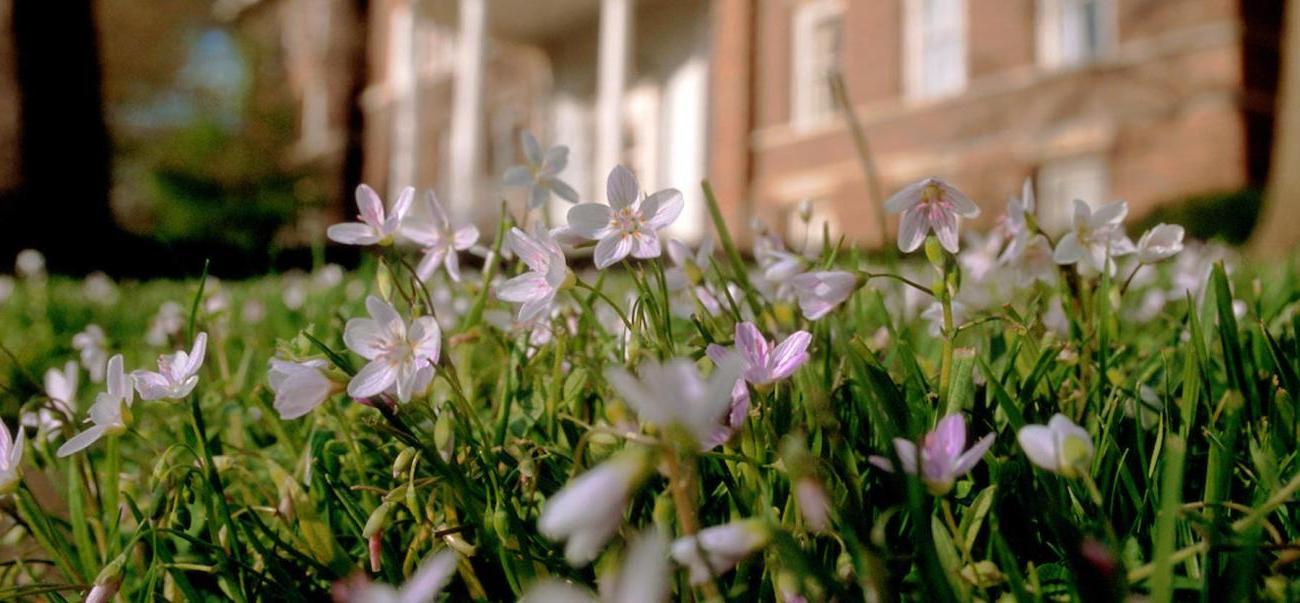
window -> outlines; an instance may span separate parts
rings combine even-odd
[[[905,89],[907,96],[918,99],[942,97],[960,92],[966,85],[967,73],[965,39],[966,35],[966,8],[964,0],[906,0],[904,15],[905,50],[904,55]]]
[[[1084,155],[1050,161],[1041,166],[1037,175],[1037,215],[1040,226],[1046,233],[1056,236],[1068,229],[1072,223],[1073,201],[1080,198],[1094,207],[1109,202],[1109,181],[1107,165],[1104,157],[1097,155]]]
[[[823,123],[834,116],[836,107],[828,79],[829,72],[837,66],[839,56],[843,6],[839,0],[816,0],[802,3],[796,8],[793,31],[794,40],[791,82],[792,86],[792,117],[795,125],[804,127]]]
[[[1108,51],[1113,39],[1114,17],[1111,11],[1114,3],[1110,0],[1037,0],[1037,50],[1040,64],[1052,68],[1076,66],[1091,62]]]

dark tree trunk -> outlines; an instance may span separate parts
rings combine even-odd
[[[103,267],[112,251],[107,244],[116,230],[109,205],[110,143],[104,117],[100,61],[93,0],[18,0],[13,3],[11,23],[22,119],[20,143],[21,179],[15,199],[0,210],[0,243],[11,258],[15,250],[33,246],[46,254],[51,270],[78,272]]]
[[[368,50],[370,41],[369,14],[369,0],[353,0],[352,7],[355,33],[350,48],[351,79],[347,99],[348,107],[345,125],[342,164],[340,183],[343,188],[339,197],[342,201],[341,215],[350,215],[354,190],[361,183],[364,165],[365,112],[362,106],[362,96],[368,84],[369,76]]]

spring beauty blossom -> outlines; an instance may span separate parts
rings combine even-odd
[[[925,239],[926,233],[932,231],[946,250],[955,254],[959,248],[958,226],[960,217],[973,218],[980,214],[978,206],[956,188],[937,178],[927,178],[906,187],[887,200],[884,206],[889,213],[902,213],[898,236],[898,248],[907,254],[917,249]]]
[[[648,475],[650,468],[647,455],[641,449],[629,449],[603,462],[569,482],[565,487],[548,499],[537,522],[538,531],[553,541],[566,541],[565,558],[570,565],[577,567],[592,562],[623,523],[623,515],[631,496]]]
[[[521,141],[526,164],[511,166],[505,171],[502,181],[507,186],[527,189],[528,207],[534,209],[544,206],[553,193],[569,203],[578,203],[579,197],[578,192],[566,183],[559,179],[559,175],[567,165],[569,150],[567,146],[559,145],[551,147],[543,153],[537,140],[530,132],[526,131],[521,134]]]
[[[1122,223],[1128,211],[1127,203],[1121,201],[1103,205],[1094,211],[1085,201],[1075,199],[1071,230],[1063,235],[1057,243],[1053,257],[1058,264],[1065,265],[1077,264],[1082,268],[1099,273],[1103,266],[1114,267],[1113,258],[1132,253],[1134,249],[1132,242],[1124,235]]]
[[[743,368],[743,374],[733,385],[731,405],[726,429],[722,435],[726,438],[740,425],[749,408],[750,396],[746,382],[760,388],[764,388],[789,377],[809,359],[807,349],[812,337],[807,331],[796,331],[778,344],[774,341],[769,342],[752,322],[745,321],[736,324],[734,333],[735,347],[729,348],[710,343],[705,352],[716,364],[721,365],[732,357],[739,358]]]
[[[21,471],[21,465],[25,444],[25,434],[21,424],[16,427],[17,436],[12,436],[4,422],[0,420],[0,496],[14,492],[17,488],[22,476]]]
[[[268,381],[275,395],[273,406],[283,420],[292,420],[306,415],[325,401],[329,396],[337,391],[336,384],[329,379],[325,372],[330,365],[322,359],[313,359],[301,362],[295,362],[272,358],[268,375]]]
[[[480,234],[478,228],[471,224],[452,229],[449,217],[433,191],[429,189],[423,196],[421,204],[407,213],[403,219],[400,229],[402,237],[420,246],[424,254],[416,269],[417,276],[422,281],[426,281],[442,266],[453,281],[460,282],[460,276],[458,252],[468,250],[478,241]]]
[[[353,245],[391,245],[398,233],[403,219],[414,197],[414,188],[408,187],[402,190],[390,211],[386,212],[383,202],[375,191],[366,184],[360,184],[355,193],[359,221],[332,225],[327,229],[327,237],[336,242]]]
[[[619,165],[612,170],[607,181],[607,194],[609,205],[594,203],[582,203],[571,208],[568,213],[568,231],[580,238],[597,241],[594,257],[596,268],[605,269],[630,255],[635,258],[646,259],[657,257],[662,253],[657,231],[670,225],[680,214],[684,205],[682,193],[676,189],[664,189],[642,199],[639,184],[634,174],[626,167]]]
[[[1033,424],[1022,427],[1017,434],[1017,440],[1031,462],[1041,468],[1068,478],[1078,477],[1087,473],[1094,454],[1094,445],[1087,431],[1063,415],[1057,412],[1046,425]]]
[[[1153,264],[1172,257],[1182,251],[1185,232],[1183,226],[1161,223],[1144,233],[1136,245],[1136,258],[1140,264]]]
[[[195,338],[193,346],[189,352],[179,351],[172,354],[160,356],[157,362],[159,368],[158,372],[138,370],[132,372],[132,377],[141,399],[146,401],[159,400],[178,400],[190,394],[197,384],[199,379],[197,374],[204,361],[207,338],[206,332],[201,332]]]
[[[815,271],[797,275],[790,279],[802,313],[809,320],[818,320],[847,299],[859,286],[858,277],[850,273],[841,271]]]
[[[531,236],[518,228],[513,228],[507,237],[511,250],[529,267],[529,271],[514,277],[497,286],[496,291],[497,297],[504,301],[521,304],[517,318],[520,323],[528,323],[547,313],[553,304],[558,291],[572,284],[574,278],[567,266],[564,254],[552,234],[539,225],[535,225]]]
[[[347,348],[369,361],[348,383],[347,392],[352,398],[365,399],[387,392],[394,392],[399,402],[406,403],[414,396],[424,393],[432,381],[434,374],[434,366],[439,360],[441,348],[441,330],[433,316],[416,317],[409,325],[391,304],[372,294],[365,301],[370,318],[352,318],[345,324],[343,340]]]
[[[84,449],[105,435],[118,435],[125,432],[131,421],[130,408],[134,399],[134,393],[132,379],[123,369],[123,358],[120,353],[110,358],[107,364],[106,391],[99,394],[88,412],[87,422],[93,423],[91,427],[75,435],[62,445],[56,453],[58,457],[65,457]]]
[[[965,417],[958,412],[946,416],[940,420],[934,429],[925,435],[919,448],[913,441],[903,438],[894,438],[893,443],[899,460],[905,473],[919,476],[931,494],[938,496],[946,495],[952,488],[956,480],[970,471],[986,454],[994,442],[994,434],[989,434],[976,441],[969,449],[965,449],[967,437]],[[868,458],[872,464],[889,471],[895,470],[889,460],[879,456],[873,456]]]
[[[661,430],[675,428],[688,437],[693,438],[696,448],[705,446],[714,440],[719,425],[730,406],[732,391],[737,379],[743,375],[743,365],[739,358],[732,356],[719,363],[707,378],[702,375],[694,362],[687,358],[675,358],[662,363],[651,360],[641,361],[637,376],[620,367],[610,367],[605,371],[606,379],[637,413],[642,419],[658,426]]]
[[[706,528],[694,535],[685,536],[674,541],[671,546],[671,557],[689,569],[691,583],[698,585],[731,570],[742,560],[765,546],[771,540],[771,529],[760,519],[744,519]]]

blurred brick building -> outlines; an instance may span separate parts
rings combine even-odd
[[[1198,195],[1235,191],[1264,183],[1271,138],[1281,2],[1218,0],[767,0],[743,5],[721,27],[731,30],[727,35],[752,40],[752,62],[730,64],[720,79],[752,81],[753,102],[745,157],[720,158],[731,149],[715,147],[715,179],[727,182],[769,222],[780,223],[799,199],[812,199],[835,229],[860,240],[876,233],[874,215],[867,202],[868,187],[843,120],[818,77],[839,60],[855,112],[864,125],[886,194],[917,178],[936,174],[950,179],[985,207],[984,223],[1001,213],[1002,202],[1029,176],[1037,181],[1044,225],[1056,229],[1068,224],[1069,203],[1075,196],[1092,201],[1127,199],[1138,216],[1159,204]],[[716,107],[715,120],[727,119],[724,107]]]
[[[986,225],[1027,176],[1037,181],[1045,226],[1064,227],[1072,198],[1129,200],[1135,215],[1190,196],[1229,193],[1263,185],[1271,142],[1281,0],[545,0],[369,0],[368,77],[361,103],[365,117],[363,178],[390,191],[409,184],[435,187],[462,216],[488,219],[505,193],[498,184],[501,171],[518,160],[518,135],[524,128],[572,149],[567,178],[586,199],[603,200],[603,176],[618,161],[632,165],[648,187],[678,187],[687,194],[688,208],[675,234],[692,238],[708,231],[698,181],[710,178],[729,218],[738,227],[756,215],[778,229],[788,229],[798,201],[812,200],[819,220],[860,243],[879,243],[869,183],[826,76],[838,68],[873,155],[882,195],[928,174],[949,178],[984,206]]]

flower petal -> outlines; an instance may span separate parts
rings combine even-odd
[[[609,206],[615,209],[621,209],[629,206],[638,200],[640,192],[639,185],[635,176],[628,168],[622,165],[616,165],[607,178],[607,195]]]
[[[539,241],[515,226],[508,235],[508,241],[512,250],[532,271],[545,272],[548,268],[550,256],[545,246]]]
[[[811,342],[811,334],[801,330],[792,334],[779,344],[773,351],[768,361],[772,379],[783,379],[790,376],[803,364],[809,359],[809,354],[805,351]]]
[[[1059,470],[1056,448],[1052,432],[1046,425],[1026,425],[1020,429],[1017,435],[1017,440],[1025,454],[1033,464],[1050,471],[1055,471]]]
[[[610,207],[602,204],[592,203],[581,203],[570,208],[567,214],[567,218],[570,232],[579,236],[593,240],[603,238],[610,232],[612,215]]]
[[[923,210],[913,207],[903,212],[900,222],[898,237],[898,248],[905,253],[910,253],[920,247],[930,226],[924,215]]]
[[[62,458],[80,451],[88,447],[103,436],[108,426],[95,425],[75,435],[63,444],[56,452],[56,456]]]
[[[381,394],[396,382],[398,374],[398,368],[384,360],[380,359],[367,363],[350,381],[347,388],[348,394],[354,398],[368,398]]]
[[[666,227],[673,223],[680,215],[684,207],[684,197],[678,189],[666,189],[655,193],[647,199],[647,207],[651,202],[655,208],[654,214],[649,214],[647,209],[644,215],[647,227],[654,230],[658,230]]]
[[[520,165],[515,165],[506,169],[503,175],[502,180],[503,185],[511,187],[524,187],[531,186],[534,180],[532,171],[528,166]]]
[[[366,224],[351,222],[332,225],[326,230],[327,238],[338,243],[353,245],[370,245],[378,242],[381,238],[375,228]]]
[[[614,234],[601,239],[597,245],[594,254],[596,269],[604,269],[624,259],[632,250],[633,246],[632,237],[618,234]]]

